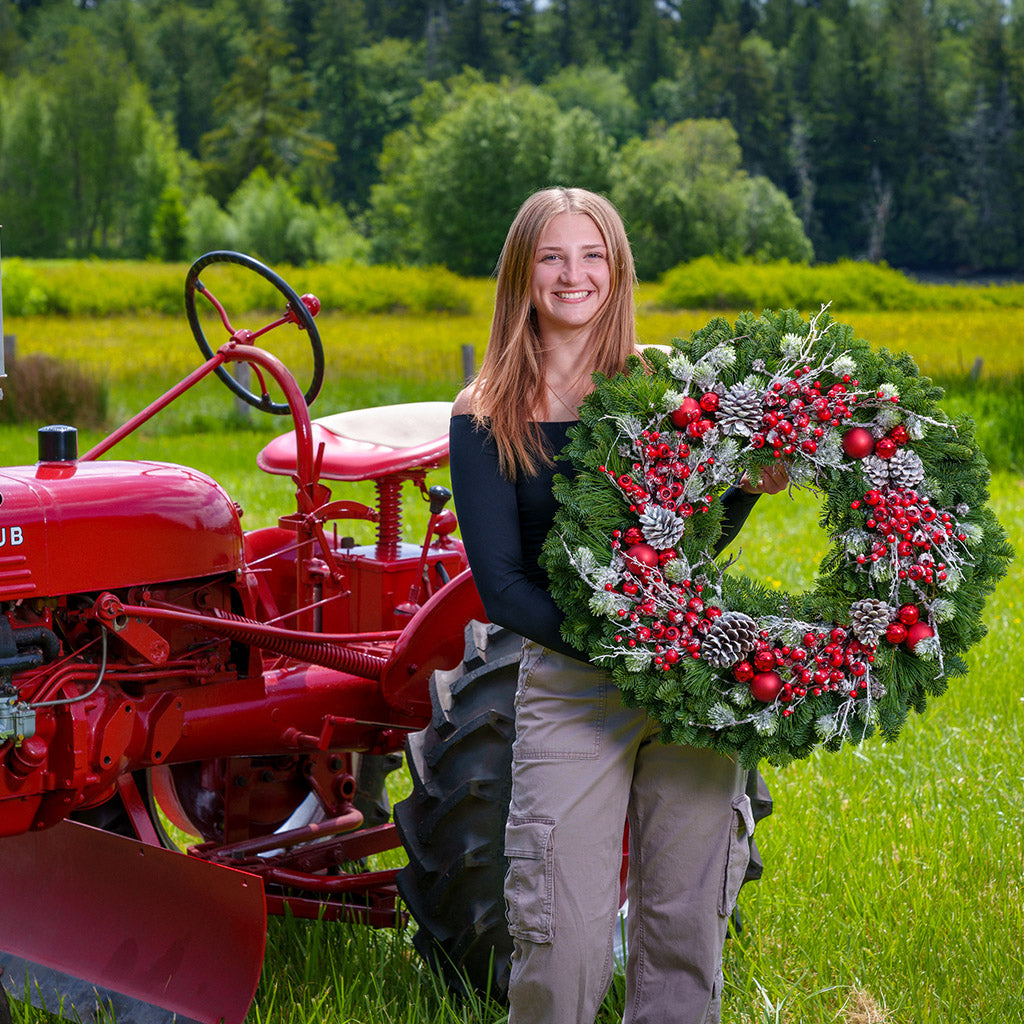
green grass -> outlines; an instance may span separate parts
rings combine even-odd
[[[1024,575],[1018,558],[985,609],[990,635],[969,653],[970,673],[907,725],[895,745],[877,741],[765,772],[775,800],[775,814],[759,827],[766,877],[740,897],[747,927],[726,948],[725,1024],[950,1024],[1024,1021],[1024,902],[1020,895],[1024,872],[1024,713],[1022,614]],[[249,1021],[264,1024],[498,1024],[505,1013],[495,1005],[454,1001],[412,953],[408,933],[274,919],[269,925],[267,962]],[[330,356],[325,397],[314,410],[321,415],[352,406],[450,396],[460,383],[460,345],[474,343],[478,359],[486,333],[486,282],[477,284],[477,309],[471,316],[323,316],[322,329]],[[915,332],[905,334],[906,317],[877,314],[848,317],[872,342],[912,353],[926,371],[957,385],[949,399],[987,423],[1000,444],[1010,444],[1020,415],[1021,327],[1008,313],[991,312],[964,325],[963,315],[914,313]],[[287,425],[254,415],[249,425],[237,423],[230,398],[217,381],[209,380],[189,400],[111,454],[185,462],[210,472],[244,505],[246,526],[264,525],[294,507],[290,483],[258,473],[253,459],[264,442]],[[116,417],[135,410],[194,365],[197,360],[180,317],[58,321],[10,318],[5,327],[18,335],[20,352],[66,353],[108,373]],[[779,496],[761,501],[742,535],[742,570],[789,591],[808,587],[826,540],[817,527],[815,502]],[[992,477],[992,505],[1018,552],[1024,551],[1024,478],[1004,468]],[[640,321],[645,340],[665,340],[701,325],[709,314],[648,312]],[[0,464],[35,460],[33,429],[4,426],[0,431]],[[420,539],[426,518],[422,503],[407,496],[407,537]],[[602,1024],[621,1019],[620,980],[602,1011]],[[335,496],[369,500],[369,493],[336,485]],[[15,1021],[42,1020],[46,1015],[18,1005]],[[985,361],[980,380],[972,385],[967,374],[979,354]],[[286,358],[299,358],[301,345],[281,336]],[[83,435],[82,451],[99,435]],[[1013,466],[997,453],[993,464]]]
[[[874,740],[836,754],[822,753],[782,770],[766,769],[776,813],[761,824],[758,839],[767,869],[761,883],[746,886],[740,899],[746,926],[726,947],[725,1024],[784,1022],[788,1024],[959,1024],[966,1021],[1019,1022],[1024,999],[1022,960],[1024,848],[1020,823],[1024,808],[1024,731],[1020,680],[1023,574],[1017,561],[992,598],[986,614],[991,634],[969,654],[971,671],[921,716],[913,716],[896,744]],[[275,920],[270,927],[270,952],[251,1020],[264,1022],[498,1023],[505,1015],[498,1007],[453,1002],[411,954],[404,935]],[[816,503],[807,496],[760,501],[742,536],[741,570],[790,590],[808,587],[825,540],[816,527]],[[1024,550],[1024,480],[1000,473],[994,478],[992,503],[1018,551]],[[621,978],[601,1011],[603,1024],[621,1019]]]

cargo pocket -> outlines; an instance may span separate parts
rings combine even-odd
[[[509,860],[509,868],[505,886],[506,907],[510,934],[515,938],[538,943],[550,942],[552,938],[553,884],[553,868],[552,833],[556,823],[551,819],[533,819],[510,816],[506,825],[505,840],[505,853]]]
[[[729,843],[726,855],[726,862],[719,909],[720,916],[728,918],[735,906],[741,886],[743,882],[750,855],[750,839],[754,830],[754,822],[750,799],[745,793],[733,799],[732,803],[733,817],[730,823]]]

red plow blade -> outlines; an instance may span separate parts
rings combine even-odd
[[[24,959],[169,1010],[204,1024],[240,1024],[249,1009],[261,971],[266,939],[266,907],[262,883],[259,877],[67,821],[41,832],[0,839],[0,949]]]

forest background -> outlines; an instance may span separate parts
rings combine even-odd
[[[270,261],[443,264],[462,274],[488,274],[514,210],[530,191],[549,184],[579,184],[610,194],[623,212],[646,280],[705,252],[732,259],[865,260],[920,271],[977,275],[1015,273],[1024,259],[1024,6],[1016,0],[168,0],[0,0],[0,220],[4,253],[12,256],[186,259],[210,248],[241,247]]]

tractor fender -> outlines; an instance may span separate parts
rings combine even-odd
[[[466,569],[433,595],[414,615],[394,646],[381,676],[381,690],[384,700],[391,706],[405,713],[430,718],[431,706],[428,685],[433,671],[453,669],[461,663],[465,652],[465,626],[470,620],[488,621],[470,570]]]

